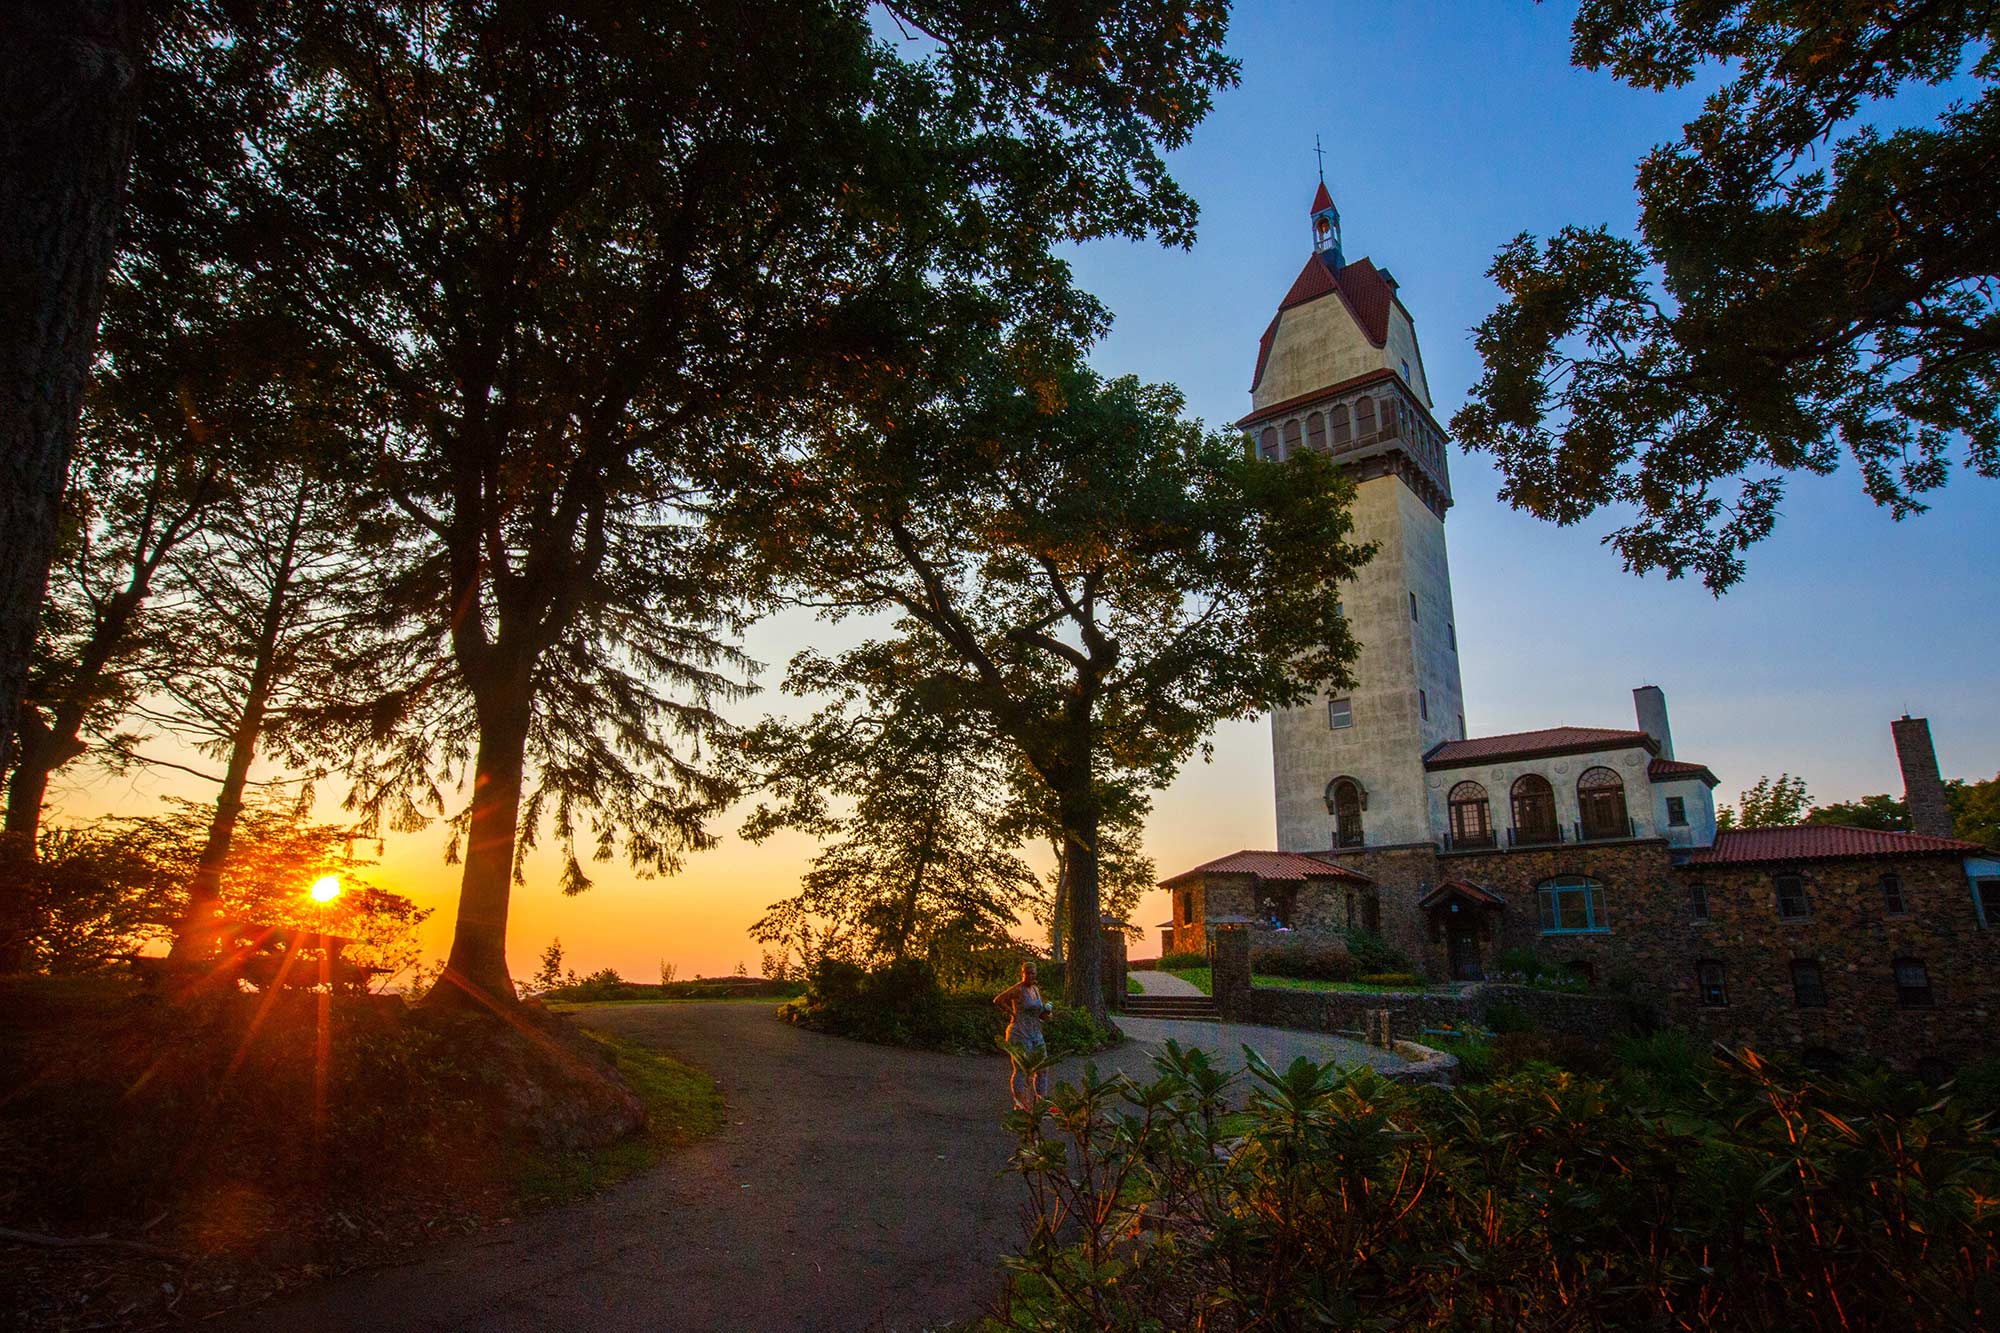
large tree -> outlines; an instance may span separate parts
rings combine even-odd
[[[512,996],[504,953],[510,891],[544,814],[567,847],[565,888],[586,883],[574,845],[664,871],[711,839],[705,824],[731,790],[699,757],[725,730],[713,707],[743,679],[732,635],[759,593],[706,527],[701,512],[796,411],[908,367],[934,289],[976,287],[1011,309],[1073,305],[1051,242],[1114,233],[1186,242],[1194,210],[1165,173],[1161,153],[1181,144],[1233,67],[1219,52],[1227,11],[1155,0],[1103,0],[1048,17],[1012,4],[891,6],[911,41],[877,40],[861,3],[754,4],[336,0],[317,7],[280,59],[281,110],[253,136],[240,196],[244,261],[306,327],[332,329],[372,392],[375,476],[402,522],[401,558],[383,585],[381,605],[406,625],[410,687],[377,717],[391,762],[367,774],[362,804],[410,823],[434,808],[432,755],[471,789],[457,819],[464,865],[456,930],[441,995]]]
[[[1343,683],[1356,646],[1336,608],[1336,582],[1351,577],[1367,553],[1349,542],[1348,488],[1329,461],[1311,452],[1279,466],[1248,457],[1240,439],[1185,420],[1177,391],[1128,379],[1103,382],[1062,339],[969,337],[939,329],[929,372],[801,428],[797,458],[756,501],[796,515],[796,526],[764,545],[802,596],[837,617],[872,611],[896,616],[889,633],[833,657],[808,650],[793,660],[787,687],[801,693],[848,692],[976,718],[1007,743],[1039,781],[1062,831],[1070,949],[1065,988],[1069,1002],[1102,1014],[1099,863],[1106,788],[1165,785],[1220,721],[1302,701],[1318,688]]]
[[[1924,495],[1946,484],[1955,450],[1974,474],[2000,477],[2000,62],[1992,4],[1904,0],[1583,0],[1574,23],[1574,62],[1644,89],[1680,88],[1712,69],[1724,80],[1677,141],[1657,147],[1638,165],[1639,237],[1617,237],[1604,227],[1566,226],[1544,243],[1524,233],[1499,253],[1491,271],[1506,300],[1476,331],[1485,374],[1452,426],[1462,444],[1494,454],[1512,505],[1564,525],[1613,504],[1635,515],[1606,538],[1631,570],[1697,575],[1718,595],[1743,576],[1745,551],[1772,530],[1790,472],[1832,473],[1848,453],[1870,498],[1900,519],[1925,509]],[[1896,129],[1896,97],[1958,82],[1964,91],[1934,115]]]
[[[0,255],[0,523],[0,772],[10,764],[15,722],[39,625],[43,590],[57,543],[58,519],[125,193],[147,44],[146,7],[135,0],[11,0],[0,16]]]

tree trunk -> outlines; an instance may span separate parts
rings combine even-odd
[[[1063,838],[1056,838],[1054,852],[1057,866],[1053,905],[1051,910],[1050,935],[1051,958],[1055,964],[1060,965],[1065,961],[1066,913],[1068,876]]]
[[[83,753],[86,748],[71,729],[60,734],[51,728],[31,705],[19,714],[16,761],[9,778],[5,831],[21,854],[33,857],[50,779],[54,771]]]
[[[7,766],[57,532],[58,518],[126,188],[144,59],[139,7],[133,0],[8,0],[0,26],[6,54],[0,61],[0,376],[0,615],[0,771]]]
[[[487,689],[488,699],[479,707],[480,737],[474,772],[474,787],[468,823],[465,862],[453,941],[445,971],[428,995],[426,1003],[459,1004],[512,1003],[516,998],[504,954],[532,693],[524,669],[503,687]]]
[[[1063,797],[1064,869],[1067,882],[1068,950],[1065,977],[1065,999],[1072,1005],[1086,1009],[1101,1022],[1108,1015],[1099,971],[1102,964],[1102,927],[1100,919],[1097,852],[1099,815],[1093,798],[1068,793]]]

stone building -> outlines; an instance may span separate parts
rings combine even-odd
[[[1927,720],[1903,717],[1891,729],[1915,831],[1905,835],[1821,825],[1717,832],[1713,773],[1676,755],[1663,690],[1636,688],[1634,727],[1567,726],[1473,738],[1463,713],[1443,521],[1451,502],[1445,437],[1434,419],[1413,323],[1387,270],[1343,257],[1338,215],[1322,183],[1311,211],[1314,250],[1259,344],[1247,447],[1280,460],[1299,448],[1323,449],[1350,466],[1357,480],[1357,535],[1380,549],[1341,598],[1361,646],[1354,689],[1272,717],[1278,851],[1241,850],[1165,880],[1174,902],[1165,947],[1201,951],[1218,927],[1249,931],[1253,949],[1280,941],[1335,943],[1356,926],[1377,930],[1433,978],[1481,979],[1502,951],[1524,949],[1597,985],[1637,991],[1675,1021],[1712,1036],[1833,1056],[1864,1052],[1905,1063],[1988,1052],[2000,1004],[2000,853],[1953,838]]]

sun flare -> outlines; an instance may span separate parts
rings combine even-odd
[[[333,902],[343,891],[337,875],[327,875],[314,882],[308,892],[313,901],[324,904]]]

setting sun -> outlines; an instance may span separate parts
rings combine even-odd
[[[341,885],[337,876],[327,875],[314,882],[309,890],[309,895],[313,901],[324,904],[329,903],[336,899],[342,891]]]

